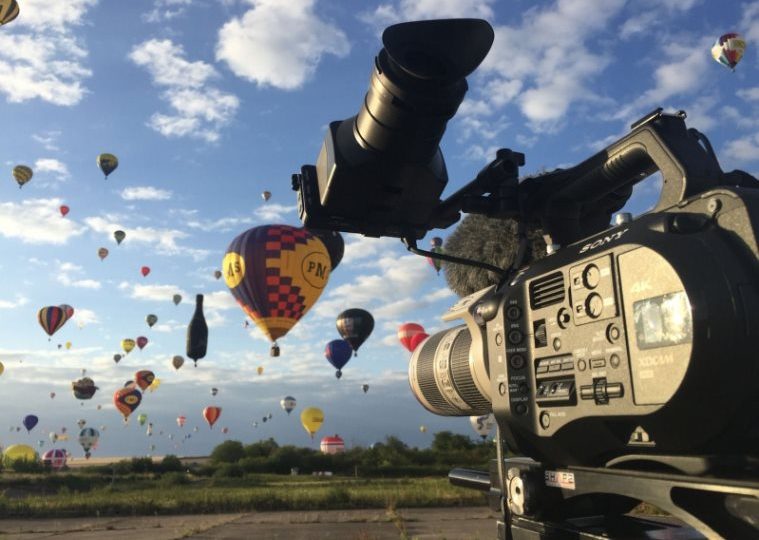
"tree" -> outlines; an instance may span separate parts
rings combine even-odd
[[[210,457],[212,462],[217,463],[236,463],[245,456],[245,452],[241,442],[237,441],[228,440],[216,446],[213,450]]]
[[[279,446],[273,438],[268,438],[270,439],[256,442],[245,446],[244,450],[247,457],[269,457],[273,452],[279,448]]]
[[[469,437],[462,435],[453,433],[449,431],[443,431],[435,433],[431,448],[436,452],[444,453],[451,452],[459,452],[472,450],[475,446]]]

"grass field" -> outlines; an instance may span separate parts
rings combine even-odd
[[[54,483],[43,479],[19,476],[14,479],[4,478],[0,486],[0,514],[4,517],[51,517],[153,515],[285,510],[306,510],[372,508],[464,506],[477,506],[487,504],[482,493],[451,486],[445,478],[383,479],[304,477],[293,476],[258,475],[242,478],[193,478],[183,473],[167,473],[161,479],[116,477],[115,482],[80,482],[81,477],[61,475]]]

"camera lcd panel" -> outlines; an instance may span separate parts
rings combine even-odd
[[[674,345],[692,341],[692,326],[690,305],[687,296],[683,290],[679,292],[667,294],[635,302],[633,308],[636,338],[638,348],[642,350]]]

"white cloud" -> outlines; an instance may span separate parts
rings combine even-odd
[[[172,196],[172,191],[157,188],[150,186],[135,186],[133,187],[128,187],[123,189],[120,194],[121,198],[125,200],[170,200]]]
[[[646,36],[660,30],[662,26],[668,22],[671,15],[682,17],[683,12],[689,11],[702,0],[639,0],[628,5],[636,11],[619,27],[619,36],[623,41],[635,37]]]
[[[315,8],[316,0],[290,0],[286,2],[275,0],[244,0],[252,7],[241,17],[236,17],[227,22],[220,30],[216,53],[216,60],[226,62],[233,74],[262,86],[270,86],[288,90],[297,89],[313,76],[322,58],[326,53],[345,58],[351,48],[345,33],[337,27],[319,17]]]
[[[36,134],[31,135],[32,139],[41,144],[46,150],[51,151],[59,151],[60,149],[57,145],[58,139],[62,133],[59,131],[52,130]]]
[[[399,239],[385,237],[379,238],[373,238],[355,234],[344,234],[345,244],[344,256],[341,264],[354,264],[369,259],[373,265],[374,259],[378,259],[391,253],[400,255],[405,251]]]
[[[19,203],[10,202],[0,203],[0,235],[9,238],[19,238],[23,243],[36,244],[49,244],[62,245],[67,243],[70,238],[81,235],[86,229],[73,220],[61,217],[59,208],[62,203],[61,199],[53,198],[51,199],[27,199]]]
[[[731,141],[727,143],[723,152],[727,156],[737,161],[744,162],[759,161],[759,134],[754,134],[744,138]]]
[[[128,56],[137,65],[147,69],[156,85],[165,89],[161,96],[173,108],[173,114],[154,113],[147,125],[167,137],[182,137],[187,136],[213,142],[220,138],[220,129],[231,122],[239,107],[239,100],[235,95],[224,92],[209,84],[210,80],[218,77],[216,70],[209,64],[202,61],[191,62],[186,59],[183,47],[167,39],[163,40],[152,39],[135,46]]]
[[[188,297],[187,293],[177,286],[173,285],[169,285],[155,284],[151,285],[131,284],[125,282],[118,285],[121,290],[130,290],[130,296],[135,299],[142,300],[166,302],[172,302],[174,294],[180,294],[186,300]]]
[[[82,267],[73,263],[67,262],[56,261],[57,270],[56,279],[62,285],[69,287],[92,289],[96,290],[101,288],[101,283],[98,281],[90,279],[77,279],[77,277],[84,273]]]
[[[54,175],[58,181],[65,181],[70,177],[70,173],[66,164],[54,158],[40,158],[42,159],[37,159],[33,167],[35,174],[39,174],[50,173]]]
[[[233,217],[231,218],[222,218],[213,221],[209,220],[200,221],[196,220],[190,221],[186,223],[188,227],[205,231],[215,231],[226,232],[236,230],[242,226],[252,224],[255,220],[251,217]]]
[[[83,98],[87,91],[83,83],[92,73],[83,63],[88,54],[81,41],[74,34],[74,28],[83,24],[87,11],[97,4],[99,0],[69,0],[65,2],[54,0],[24,0],[22,7],[22,14],[0,34],[0,92],[5,93],[8,101],[16,103],[34,99],[40,99],[57,105],[70,106],[77,104]]]
[[[14,300],[6,300],[0,299],[0,309],[14,309],[21,306],[26,305],[30,300],[22,295],[17,294]]]
[[[257,208],[254,212],[255,216],[260,220],[268,222],[276,222],[283,221],[285,215],[297,211],[297,205],[290,206],[274,203],[267,203]]]
[[[73,319],[79,326],[94,325],[100,324],[99,318],[95,312],[91,310],[84,308],[76,307]]]
[[[405,21],[429,19],[438,19],[468,17],[475,18],[492,19],[494,15],[491,6],[496,0],[400,0],[396,4],[390,3],[380,4],[374,11],[361,14],[358,18],[373,26],[379,31],[392,24]]]
[[[233,296],[229,291],[224,290],[222,291],[217,291],[210,293],[204,295],[204,308],[208,308],[214,310],[219,310],[240,309],[240,308]]]
[[[186,8],[192,4],[194,0],[155,0],[153,9],[141,16],[145,22],[152,23],[157,23],[169,21],[185,14]]]
[[[178,240],[188,238],[188,233],[174,229],[165,229],[146,227],[128,227],[115,220],[98,217],[91,217],[84,220],[85,224],[96,232],[105,234],[110,241],[115,230],[124,230],[127,235],[121,247],[137,244],[152,245],[156,254],[167,255],[187,255],[196,260],[201,260],[209,255],[208,250],[187,247],[178,244]]]

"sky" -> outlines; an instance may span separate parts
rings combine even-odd
[[[759,2],[720,2],[701,0],[415,0],[140,0],[19,0],[21,16],[0,30],[0,355],[5,371],[0,378],[0,445],[45,442],[50,431],[75,433],[78,419],[102,430],[97,456],[158,454],[203,455],[227,437],[248,443],[272,437],[281,444],[314,445],[322,435],[339,434],[349,445],[369,445],[392,434],[414,446],[428,446],[435,431],[446,429],[474,436],[467,419],[438,417],[424,411],[410,392],[407,379],[408,354],[395,337],[399,323],[417,321],[431,333],[447,327],[439,318],[457,298],[423,258],[407,253],[398,240],[346,235],[346,255],[313,308],[281,342],[282,356],[270,359],[266,338],[245,317],[223,281],[213,277],[231,240],[247,229],[274,222],[300,226],[289,176],[315,160],[329,122],[356,115],[365,93],[383,28],[396,22],[446,17],[480,17],[494,25],[495,43],[481,66],[469,78],[470,90],[441,143],[450,178],[447,195],[462,186],[504,146],[527,154],[523,174],[577,164],[628,132],[631,123],[656,107],[688,111],[688,125],[708,134],[725,170],[740,168],[756,174],[759,157]],[[353,306],[371,311],[376,329],[337,381],[322,352],[327,341],[338,338],[334,318]],[[138,408],[155,424],[150,438],[134,419],[125,426],[111,402],[112,394],[139,369],[152,369],[163,383]],[[185,351],[185,336],[197,293],[203,294],[210,331],[208,357],[174,371],[170,358]],[[729,31],[740,31],[749,42],[745,57],[734,72],[713,61],[709,51],[716,38]],[[75,307],[75,317],[49,340],[36,321],[41,306],[65,304]],[[637,215],[654,205],[658,194],[656,177],[638,185],[627,207]],[[311,441],[298,420],[305,406],[319,406],[327,417],[316,441]],[[69,386],[85,370],[101,389],[90,402],[77,402]],[[117,154],[120,167],[105,181],[94,160],[102,151]],[[143,335],[150,343],[114,364],[122,339]],[[19,189],[10,172],[19,163],[34,168],[33,180]],[[223,414],[212,431],[200,414],[207,405],[221,406]],[[30,412],[41,419],[30,434],[14,430]],[[284,395],[293,395],[299,404],[290,417],[278,405]],[[128,233],[118,247],[111,234],[118,228]],[[82,457],[74,440],[59,445]],[[150,312],[160,319],[152,329],[144,321]],[[101,246],[111,250],[104,262],[96,254]],[[184,430],[175,425],[177,415],[188,417]],[[66,218],[58,212],[63,203],[71,208]],[[178,292],[184,300],[176,307],[171,297]],[[144,264],[152,269],[146,278],[139,273]],[[260,196],[265,189],[273,194],[267,203]],[[446,237],[452,229],[429,233]]]

